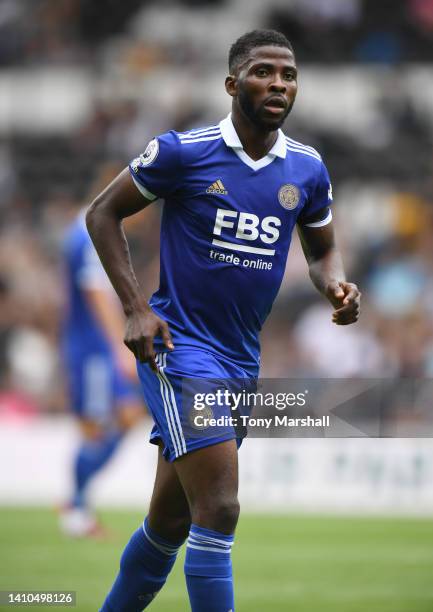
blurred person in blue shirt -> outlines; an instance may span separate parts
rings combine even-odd
[[[101,264],[88,234],[85,224],[84,211],[80,212],[66,232],[63,248],[67,302],[62,331],[62,351],[67,377],[70,406],[79,421],[82,440],[75,457],[74,468],[74,489],[72,497],[61,513],[61,528],[67,534],[76,537],[103,534],[102,529],[88,505],[87,496],[88,486],[114,455],[125,432],[139,419],[143,412],[142,402],[139,398],[135,360],[122,341],[124,322],[119,302]]]

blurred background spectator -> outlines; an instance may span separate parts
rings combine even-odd
[[[262,375],[267,377],[316,376],[409,376],[420,377],[433,375],[433,154],[433,0],[242,0],[93,2],[89,0],[0,0],[0,375],[2,385],[0,411],[29,414],[40,411],[61,412],[65,410],[62,372],[58,357],[58,321],[62,314],[63,278],[59,258],[59,245],[76,203],[85,204],[157,134],[171,128],[182,130],[219,121],[230,109],[223,85],[228,47],[241,33],[259,26],[282,30],[294,44],[300,71],[300,94],[285,129],[291,136],[320,150],[333,177],[336,222],[349,276],[363,289],[364,312],[355,330],[331,326],[330,311],[311,286],[298,242],[294,242],[280,296],[263,333]],[[128,233],[138,275],[148,296],[158,286],[158,227],[161,205],[150,206]]]

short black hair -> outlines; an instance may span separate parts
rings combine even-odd
[[[288,48],[294,56],[293,47],[285,35],[275,30],[267,29],[258,29],[246,33],[236,40],[232,45],[229,52],[229,70],[231,74],[236,70],[239,64],[246,60],[252,49],[262,46],[276,46]]]

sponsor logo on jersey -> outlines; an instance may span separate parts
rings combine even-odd
[[[159,151],[159,144],[157,138],[151,140],[143,153],[138,157],[134,159],[131,163],[131,167],[136,174],[140,167],[145,167],[151,165],[158,155]]]
[[[255,241],[259,241],[265,245],[271,245],[277,241],[279,237],[279,228],[282,224],[281,220],[277,217],[273,216],[268,216],[261,219],[257,215],[250,213],[233,211],[219,208],[217,210],[213,232],[213,245],[236,251],[240,251],[264,255],[274,255],[276,251],[272,248],[266,248],[254,246],[250,246],[248,242]],[[236,242],[231,242],[232,238],[244,241],[242,245]],[[215,237],[222,236],[223,230],[226,237],[223,241]]]
[[[284,184],[280,189],[278,193],[278,199],[280,204],[284,209],[288,210],[292,210],[298,206],[300,199],[300,192],[299,188],[295,185],[291,184]]]
[[[207,194],[208,193],[212,193],[222,195],[227,195],[228,193],[220,179],[219,179],[216,181],[206,189]]]

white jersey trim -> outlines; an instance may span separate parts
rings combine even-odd
[[[288,144],[293,145],[291,146],[302,148],[310,151],[310,152],[314,153],[320,157],[321,157],[319,152],[317,150],[310,146],[297,141],[287,136],[286,135],[286,140]]]
[[[180,140],[181,145],[182,144],[189,144],[207,141],[211,141],[221,139],[222,137],[221,133],[219,133],[215,135],[206,135],[202,137],[195,138],[193,139],[191,138]]]
[[[220,122],[221,133],[226,144],[230,148],[243,150],[243,146],[233,124],[231,114],[231,112],[227,117]],[[283,132],[279,129],[277,134],[277,138],[272,148],[263,159],[266,159],[267,156],[272,156],[272,158],[279,157],[283,159],[286,157],[285,136]]]
[[[186,132],[179,132],[178,135],[180,138],[184,137],[188,137],[197,136],[203,133],[212,131],[213,130],[218,130],[220,129],[218,124],[202,128],[197,129],[193,129]]]
[[[181,141],[199,138],[210,135],[215,135],[220,133],[221,131],[219,127],[215,127],[217,128],[213,128],[206,130],[201,131],[203,132],[198,133],[194,133],[178,134],[179,138]]]
[[[333,211],[329,210],[327,215],[323,220],[315,222],[303,224],[304,226],[309,227],[315,228],[322,227],[328,224],[332,221],[332,212]]]
[[[148,190],[136,180],[132,174],[131,175],[132,179],[135,185],[142,195],[147,199],[152,201],[158,198],[158,196],[157,196]]]
[[[297,148],[290,146],[287,143],[287,150],[306,155],[314,158],[318,160],[318,161],[322,161],[322,160],[319,154],[314,154],[307,150],[301,149],[302,148]]]
[[[227,147],[231,148],[245,164],[255,171],[265,167],[274,161],[277,156],[283,159],[286,157],[286,143],[284,133],[279,129],[276,141],[270,151],[262,158],[258,160],[253,160],[245,151],[233,124],[230,113],[227,117],[220,122],[221,133]]]

